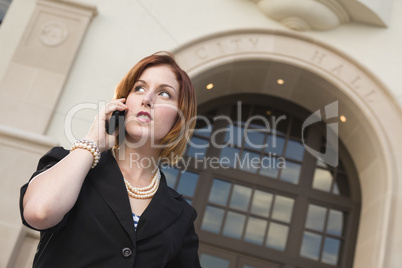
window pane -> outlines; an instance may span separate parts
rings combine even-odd
[[[274,223],[270,223],[266,246],[275,249],[282,251],[284,251],[286,246],[286,243],[288,235],[289,227],[284,225]]]
[[[185,172],[181,174],[179,183],[177,188],[177,192],[190,197],[193,197],[198,180],[198,174],[186,171],[187,172]]]
[[[287,145],[285,156],[289,158],[301,161],[303,159],[304,153],[304,147],[302,143],[298,141],[292,140],[289,139]]]
[[[304,232],[301,250],[300,253],[301,256],[311,259],[316,260],[320,259],[319,258],[320,248],[321,244],[322,236],[309,232]]]
[[[258,170],[260,166],[260,158],[259,154],[246,151],[243,151],[242,157],[240,162],[239,164],[239,168],[247,172],[253,173],[257,173]]]
[[[344,223],[343,217],[343,213],[340,211],[334,210],[330,210],[330,212],[327,227],[327,233],[334,235],[341,236],[343,232],[343,221]]]
[[[204,122],[197,122],[196,127],[196,129],[194,129],[194,134],[208,138],[211,136],[212,129],[212,125],[211,122],[206,123],[208,122],[202,121]],[[203,126],[201,127],[197,127],[197,124],[203,124]]]
[[[218,204],[224,206],[226,206],[228,199],[230,191],[231,185],[231,183],[224,181],[216,179],[214,179],[212,187],[210,193],[208,201],[212,203]]]
[[[331,190],[332,181],[333,179],[332,175],[329,170],[326,170],[317,168],[315,171],[313,181],[313,188],[316,189],[328,192]]]
[[[200,159],[201,158],[205,157],[205,153],[209,143],[209,141],[207,140],[195,137],[192,137],[188,144],[189,147],[187,152],[187,156],[188,156]]]
[[[220,229],[222,224],[223,219],[224,211],[223,209],[215,208],[216,207],[207,206],[206,209],[205,213],[203,218],[202,227],[203,230],[215,233],[220,233]]]
[[[294,201],[293,199],[277,195],[275,198],[275,200],[272,217],[274,219],[289,223],[291,218],[293,207]]]
[[[334,182],[332,193],[336,195],[339,195],[340,193],[339,188],[337,184],[337,182]]]
[[[298,184],[300,175],[301,165],[287,161],[286,160],[286,164],[284,168],[282,169],[280,179],[283,181],[290,182],[288,183]]]
[[[277,111],[273,110],[271,114],[271,129],[272,133],[286,135],[288,127],[289,127],[289,120],[290,116],[281,111]]]
[[[268,134],[267,146],[265,150],[265,152],[277,155],[277,156],[281,156],[283,151],[285,140],[284,138],[276,135],[271,135],[273,134],[269,135]]]
[[[175,186],[177,179],[179,171],[178,169],[170,167],[166,168],[163,168],[162,171],[164,174],[167,181],[168,186],[174,189],[175,189]]]
[[[200,256],[200,263],[202,267],[215,268],[229,268],[230,262],[229,260],[219,257],[213,256],[208,254],[202,253]]]
[[[239,153],[240,150],[232,147],[225,147],[221,149],[220,160],[221,165],[235,168],[235,161],[238,161]]]
[[[322,258],[322,262],[333,265],[337,265],[338,263],[339,254],[340,244],[340,240],[327,237],[325,239],[323,253]]]
[[[262,245],[264,241],[264,237],[266,230],[267,225],[267,221],[259,219],[253,217],[249,217],[247,224],[246,232],[245,237],[245,241],[260,245]]]
[[[273,194],[265,192],[258,190],[257,189],[254,193],[252,205],[251,209],[251,213],[264,217],[268,217],[270,212],[272,200],[273,198]]]
[[[225,223],[223,233],[223,235],[238,239],[242,239],[241,238],[245,223],[245,215],[240,214],[232,212],[228,212]]]
[[[323,231],[324,229],[325,220],[327,211],[327,209],[323,207],[310,204],[308,208],[308,213],[306,223],[306,228],[307,228],[318,231]]]
[[[241,147],[242,141],[244,134],[244,130],[242,127],[238,127],[238,126],[233,125],[229,127],[228,126],[226,133],[225,132],[224,144],[228,144],[229,143],[238,147]]]
[[[284,161],[280,161],[280,159],[272,156],[273,155],[264,155],[261,161],[261,167],[259,173],[262,175],[267,176],[273,178],[277,178],[279,172],[279,168],[285,166]]]
[[[251,188],[238,185],[233,186],[233,190],[230,202],[230,206],[231,208],[238,209],[243,211],[247,211],[251,196],[252,189]]]
[[[266,145],[264,143],[266,129],[254,129],[248,128],[246,133],[245,140],[245,147],[254,149],[259,151],[263,149]]]

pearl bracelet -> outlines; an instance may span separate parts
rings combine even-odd
[[[93,163],[91,167],[92,168],[94,168],[98,163],[101,155],[98,147],[95,143],[89,140],[83,139],[79,140],[77,140],[72,146],[72,147],[70,151],[72,151],[78,148],[86,149],[87,150],[92,153],[93,157]]]

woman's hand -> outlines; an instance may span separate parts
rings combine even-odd
[[[101,107],[99,113],[95,118],[88,133],[85,138],[97,144],[99,148],[100,152],[102,152],[111,148],[114,146],[118,132],[116,131],[110,135],[106,132],[106,121],[109,121],[111,115],[115,110],[123,111],[127,109],[127,105],[124,104],[125,98],[114,100],[110,102],[103,107]]]

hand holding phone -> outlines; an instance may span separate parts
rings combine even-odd
[[[112,135],[117,129],[119,130],[118,141],[119,145],[124,139],[125,135],[125,111],[119,111],[117,110],[113,112],[109,122],[106,122],[106,132],[110,135]]]

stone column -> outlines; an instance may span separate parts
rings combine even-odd
[[[68,1],[44,0],[38,0],[36,6],[0,84],[0,199],[2,206],[0,206],[0,267],[17,268],[32,267],[32,260],[38,240],[38,233],[22,226],[18,206],[20,188],[29,178],[35,169],[40,156],[58,143],[44,135],[72,66],[90,22],[97,13],[96,7]]]

